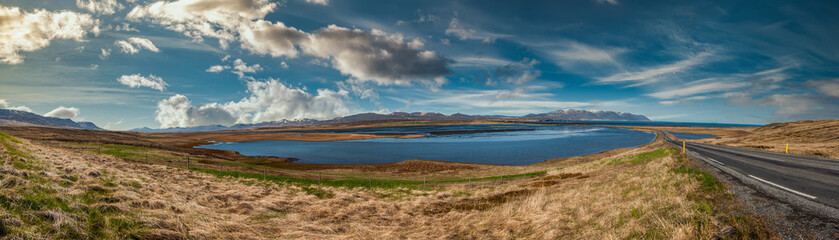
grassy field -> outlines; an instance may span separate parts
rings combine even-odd
[[[289,238],[449,238],[460,239],[483,238],[572,238],[623,239],[628,238],[669,239],[746,238],[762,239],[774,237],[759,218],[739,211],[739,205],[712,176],[691,167],[689,160],[674,149],[655,144],[585,160],[574,160],[562,167],[514,168],[507,175],[496,169],[481,177],[463,178],[457,176],[425,180],[364,172],[329,172],[319,182],[315,172],[279,169],[219,159],[197,159],[189,172],[181,161],[193,155],[161,149],[111,144],[101,145],[78,143],[35,142],[0,134],[2,165],[0,209],[0,237],[42,238],[107,239],[143,238],[160,239],[251,238],[256,239]]]

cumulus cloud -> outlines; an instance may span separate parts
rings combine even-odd
[[[269,13],[274,11],[278,4],[265,0],[229,0],[225,1],[209,0],[180,0],[176,1],[160,1],[144,6],[138,6],[132,9],[127,16],[128,19],[135,20],[146,19],[199,41],[206,37],[217,38],[221,47],[226,48],[229,42],[236,40],[236,35],[240,26],[250,25],[251,20],[261,19]]]
[[[158,103],[155,120],[159,123],[161,128],[182,127],[188,127],[210,125],[232,125],[236,119],[228,112],[223,109],[217,104],[209,104],[198,107],[192,105],[188,98],[183,95],[178,94],[166,99],[162,100]]]
[[[416,80],[424,84],[429,84],[441,82],[437,79],[450,73],[448,66],[452,61],[433,52],[420,50],[425,45],[418,40],[405,41],[401,35],[389,35],[375,29],[369,32],[358,29],[350,29],[332,25],[311,33],[307,33],[279,22],[264,21],[265,15],[273,11],[277,5],[266,0],[235,0],[219,2],[214,0],[180,0],[169,2],[158,2],[143,6],[135,7],[128,15],[128,19],[141,20],[145,19],[198,40],[208,37],[218,38],[221,47],[226,48],[230,42],[239,41],[242,48],[254,54],[278,57],[294,58],[302,53],[330,61],[332,66],[343,74],[367,81],[374,81],[383,85],[399,84],[404,85]]]
[[[168,85],[163,79],[154,75],[150,75],[146,77],[139,74],[135,74],[131,75],[124,75],[119,78],[118,82],[124,85],[128,86],[132,88],[145,87],[161,91],[165,90]]]
[[[245,73],[255,73],[258,71],[260,71],[264,69],[259,65],[261,64],[256,64],[248,66],[244,61],[240,59],[235,59],[233,65],[231,72],[232,72],[239,76],[240,79],[245,77]]]
[[[450,74],[448,66],[452,61],[433,52],[416,50],[410,46],[398,35],[373,34],[357,29],[350,29],[331,25],[312,34],[309,42],[300,45],[305,52],[315,56],[332,60],[332,66],[344,74],[353,76],[362,80],[371,80],[383,85],[398,84],[403,85],[408,84],[411,80],[436,78]]]
[[[324,5],[325,6],[329,4],[329,0],[306,0],[307,3],[322,5]]]
[[[119,40],[115,41],[115,45],[119,46],[122,50],[122,52],[127,53],[132,55],[138,53],[142,49],[146,49],[153,52],[159,52],[160,50],[155,46],[151,40],[144,38],[132,37],[127,40]]]
[[[77,41],[83,41],[88,32],[99,35],[98,21],[87,14],[81,14],[69,11],[50,11],[39,9],[30,12],[24,11],[16,7],[0,6],[0,51],[0,63],[13,64],[23,63],[24,57],[19,52],[32,52],[48,46],[53,39],[71,39]]]
[[[49,117],[61,118],[66,119],[71,119],[76,117],[79,113],[79,109],[74,107],[67,107],[61,106],[52,110],[45,114],[44,115],[44,116]]]
[[[205,71],[210,72],[217,73],[221,72],[225,70],[232,69],[231,72],[237,75],[241,79],[247,79],[254,80],[253,77],[245,76],[246,73],[255,73],[263,70],[260,64],[249,65],[241,59],[237,59],[233,61],[233,66],[223,65],[216,65],[212,66]],[[285,66],[287,69],[287,65],[283,61],[280,66]],[[225,62],[228,58],[226,56],[224,60]]]
[[[299,119],[303,118],[326,119],[345,115],[349,113],[346,103],[348,92],[344,90],[335,91],[326,89],[318,89],[315,95],[309,93],[302,89],[290,87],[274,79],[266,81],[254,81],[248,82],[248,90],[249,96],[237,101],[233,101],[222,104],[218,103],[213,103],[196,106],[192,105],[188,98],[179,94],[159,102],[156,114],[156,119],[161,128],[178,127],[189,127],[207,125],[231,125],[237,123],[255,123],[269,121],[276,121],[284,119]]]
[[[76,4],[79,8],[87,10],[93,13],[98,13],[106,15],[114,14],[117,10],[121,10],[125,7],[116,0],[76,0]]]

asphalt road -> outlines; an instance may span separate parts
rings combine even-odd
[[[806,205],[808,201],[819,203],[833,208],[833,212],[839,208],[839,160],[780,153],[760,151],[700,143],[686,142],[687,151],[693,156],[697,155],[708,163],[740,178],[748,178],[742,180],[763,185],[762,188],[767,189],[771,192],[782,192],[774,195],[783,195],[787,198],[798,197],[789,202],[802,203]],[[666,137],[667,141],[682,148],[682,141],[676,141]]]

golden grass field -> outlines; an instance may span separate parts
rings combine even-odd
[[[789,152],[793,154],[797,154],[829,158],[839,159],[839,120],[807,120],[803,121],[780,123],[775,123],[756,128],[747,129],[745,133],[709,139],[697,140],[701,142],[777,152],[785,152],[787,143],[789,146]]]
[[[251,165],[206,154],[161,147],[141,147],[128,145],[30,140],[2,134],[0,192],[0,238],[21,239],[118,239],[133,238],[156,239],[429,239],[648,239],[775,238],[760,218],[741,211],[739,203],[710,175],[692,167],[691,161],[659,140],[635,149],[619,149],[595,155],[553,160],[529,166],[512,167],[481,165],[436,163],[424,161],[409,161],[386,167],[333,168],[310,170],[284,169],[261,165]],[[243,173],[246,167],[260,166],[268,174],[263,181],[258,173]],[[190,172],[177,162],[184,157],[197,158]],[[323,184],[318,184],[316,172],[325,172]],[[428,185],[419,183],[420,176],[431,176]],[[156,159],[146,162],[143,158],[147,153]],[[514,173],[503,180],[491,177]],[[358,176],[369,176],[369,186]],[[217,166],[225,167],[223,172],[212,170]]]

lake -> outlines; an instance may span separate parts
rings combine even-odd
[[[649,143],[655,139],[656,134],[625,129],[583,126],[493,125],[447,125],[443,126],[405,126],[384,128],[347,129],[314,131],[323,132],[398,134],[422,134],[428,137],[406,139],[382,138],[359,140],[310,142],[304,141],[262,141],[223,143],[198,147],[203,148],[235,151],[248,156],[270,156],[296,158],[298,163],[323,164],[384,164],[414,159],[433,160],[464,163],[475,163],[505,165],[527,165],[551,159],[592,154],[618,148],[635,147]]]

